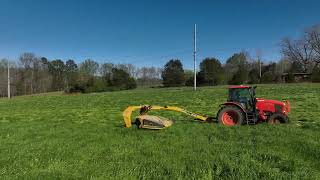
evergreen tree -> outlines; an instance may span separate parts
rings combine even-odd
[[[221,64],[219,60],[215,58],[205,58],[200,64],[200,71],[198,74],[199,78],[204,80],[204,82],[199,82],[199,85],[201,85],[201,83],[204,83],[204,85],[217,85],[222,83],[223,79],[223,73],[224,71]]]
[[[173,59],[166,63],[166,64],[162,73],[163,85],[166,87],[171,87],[180,86],[184,85],[185,79],[184,73],[183,66],[180,60],[176,59],[176,60]]]

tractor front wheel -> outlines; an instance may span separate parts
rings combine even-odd
[[[289,120],[288,116],[282,113],[275,113],[268,118],[268,122],[269,124],[273,124],[288,123],[289,121]]]
[[[227,126],[242,125],[245,118],[245,116],[241,109],[237,107],[233,106],[225,106],[221,108],[217,115],[219,123],[220,123]]]

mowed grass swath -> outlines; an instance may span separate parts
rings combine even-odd
[[[183,107],[193,112],[214,116],[219,109],[219,104],[225,101],[227,97],[227,86],[209,87],[200,88],[196,93],[189,88],[138,89],[129,91],[76,95],[66,95],[57,93],[41,96],[33,96],[17,97],[10,100],[0,99],[0,179],[12,178],[51,179],[94,178],[109,179],[113,178],[122,179],[228,179],[232,178],[241,179],[253,178],[274,179],[298,179],[302,178],[315,179],[320,178],[320,84],[281,84],[279,85],[258,85],[257,96],[272,99],[285,99],[291,102],[290,124],[272,125],[264,124],[227,127],[214,123],[203,123],[194,121],[188,116],[176,112],[160,111],[151,111],[150,114],[159,115],[174,120],[174,125],[170,128],[158,131],[143,130],[123,127],[122,111],[128,106],[145,104],[160,105],[171,105]]]

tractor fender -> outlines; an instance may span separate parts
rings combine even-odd
[[[246,112],[244,108],[239,104],[234,102],[227,102],[219,105],[221,106],[219,107],[226,106],[231,106],[229,105],[235,106],[242,110],[242,111],[245,115],[246,117]]]

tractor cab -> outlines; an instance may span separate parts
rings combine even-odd
[[[228,102],[233,102],[238,104],[242,106],[245,110],[249,111],[253,111],[256,103],[255,90],[256,87],[244,86],[240,85],[242,86],[233,86],[229,87],[229,93]]]

